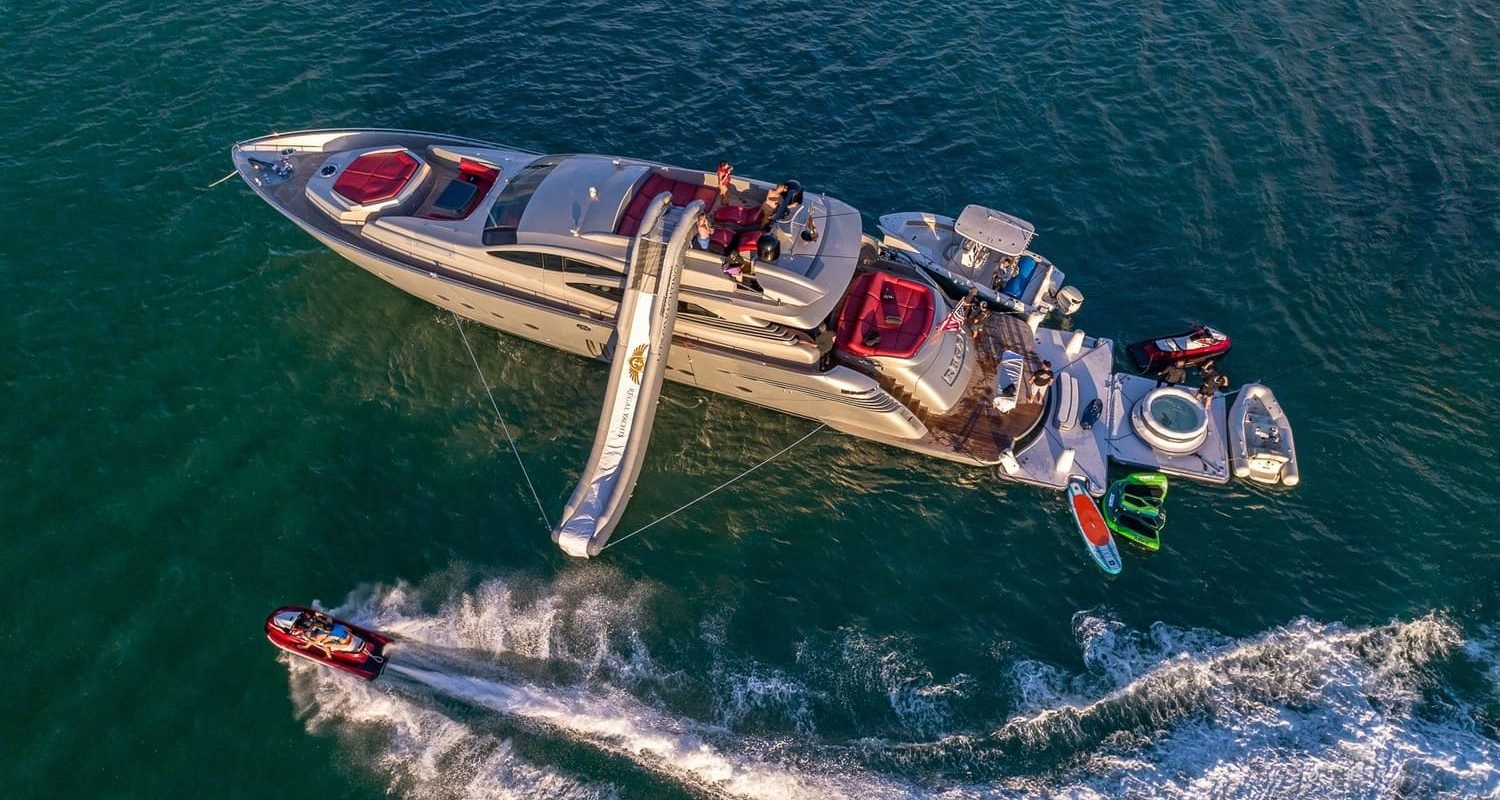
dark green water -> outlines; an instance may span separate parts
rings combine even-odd
[[[0,381],[8,409],[0,420],[0,636],[6,645],[0,795],[22,797],[740,797],[1028,796],[1469,797],[1500,793],[1500,500],[1492,487],[1500,386],[1500,17],[1489,3],[1111,3],[441,4],[420,12],[392,2],[334,11],[318,3],[253,1],[220,7],[78,2],[0,5],[0,111],[10,143],[0,153]],[[567,560],[550,543],[451,319],[339,260],[233,182],[211,190],[234,140],[274,130],[344,125],[447,131],[539,150],[618,153],[705,167],[729,156],[744,175],[795,178],[875,214],[987,203],[1036,221],[1042,250],[1089,296],[1077,326],[1123,342],[1207,320],[1235,336],[1230,377],[1271,383],[1296,426],[1304,483],[1293,492],[1174,485],[1165,549],[1106,581],[1083,557],[1058,496],[826,432],[749,479],[585,564]],[[587,451],[606,373],[602,366],[470,327],[480,362],[550,514],[563,505]],[[814,425],[672,385],[624,531],[643,525],[790,443]],[[412,639],[407,669],[369,687],[278,660],[259,632],[271,607],[317,600]]]

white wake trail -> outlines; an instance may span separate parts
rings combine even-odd
[[[858,797],[875,799],[911,797],[913,793],[872,780],[850,782],[851,776],[834,777],[804,773],[786,766],[762,763],[744,755],[727,752],[704,738],[713,732],[653,710],[624,692],[574,689],[506,683],[485,678],[433,672],[393,663],[389,669],[456,700],[552,729],[616,755],[625,756],[648,770],[665,774],[691,788],[708,793],[735,797],[777,799]]]

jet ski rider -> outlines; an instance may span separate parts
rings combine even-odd
[[[305,649],[316,647],[324,652],[327,657],[332,658],[335,652],[350,652],[354,643],[354,635],[347,627],[324,614],[306,614],[293,625],[293,633],[298,635],[302,642],[299,646]]]

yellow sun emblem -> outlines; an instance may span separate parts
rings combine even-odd
[[[630,356],[628,364],[630,376],[633,382],[639,385],[643,373],[648,345],[642,344],[637,346]]]

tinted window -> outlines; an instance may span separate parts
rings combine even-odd
[[[623,274],[618,270],[600,266],[589,262],[548,253],[516,250],[487,251],[492,257],[554,272],[560,272],[619,280],[623,280]]]
[[[678,313],[710,318],[718,318],[718,315],[696,304],[679,300],[678,307]]]
[[[543,268],[543,254],[525,251],[490,251],[489,254],[493,257],[530,267]]]
[[[550,172],[562,161],[562,157],[542,158],[522,169],[502,190],[488,213],[483,241],[486,245],[515,243],[515,235],[525,209],[537,188]]]
[[[623,278],[622,271],[605,268],[588,262],[575,259],[567,258],[563,267],[566,272],[584,275],[613,278]]]
[[[615,286],[608,286],[593,284],[569,282],[568,285],[574,288],[603,298],[615,302],[619,302],[623,295],[623,288]]]

